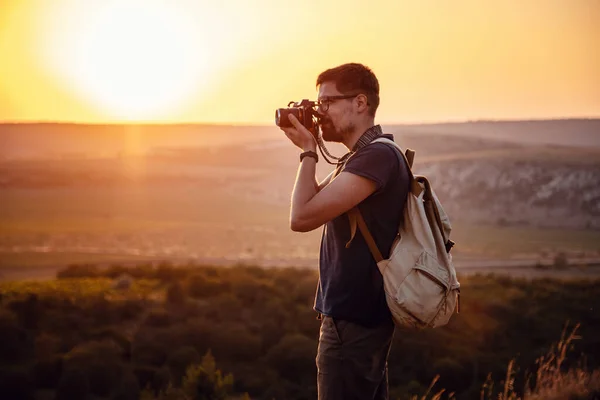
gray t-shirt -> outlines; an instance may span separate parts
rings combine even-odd
[[[350,238],[350,224],[346,213],[324,224],[319,261],[319,280],[314,307],[315,311],[336,318],[347,320],[367,326],[376,325],[391,317],[385,298],[383,287],[383,280],[375,261],[358,227],[356,234],[349,248],[344,247]],[[369,179],[376,183],[376,191],[362,202],[358,207],[383,257],[388,258],[401,221],[409,189],[409,174],[407,165],[398,150],[385,143],[372,143],[357,150],[349,160],[343,170]],[[392,134],[383,136],[393,140]]]

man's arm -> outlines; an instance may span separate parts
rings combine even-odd
[[[324,188],[330,181],[332,177],[335,172],[335,170],[334,170],[320,183],[319,184],[315,177],[315,183],[317,192],[318,192]]]
[[[343,172],[334,179],[328,178],[319,186],[316,182],[316,159],[307,156],[300,164],[293,191],[290,218],[291,230],[305,232],[313,230],[356,206],[366,198],[376,191],[377,185],[374,181],[349,172]],[[294,127],[281,128],[289,139],[298,147],[305,151],[316,151],[316,144],[313,136],[293,115],[289,115],[289,119]]]
[[[292,196],[292,203],[290,220],[291,230],[299,232],[307,232],[316,229],[329,221],[350,210],[376,191],[376,184],[371,180],[351,173],[343,172],[317,192],[314,182],[315,167],[316,163],[314,159],[307,158],[300,164]]]

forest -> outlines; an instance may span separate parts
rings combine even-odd
[[[54,280],[0,282],[0,393],[8,399],[116,399],[316,399],[316,371],[315,360],[320,322],[312,308],[318,276],[315,270],[296,268],[267,268],[247,265],[223,266],[159,263],[129,267],[114,265],[102,269],[91,264],[74,264],[60,270]],[[461,310],[445,327],[417,331],[397,328],[389,359],[390,398],[395,400],[422,399],[490,399],[545,398],[539,390],[568,390],[553,398],[593,399],[600,395],[600,286],[595,280],[521,279],[489,274],[461,277]]]

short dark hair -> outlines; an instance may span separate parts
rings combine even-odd
[[[379,94],[379,83],[377,78],[370,68],[364,65],[357,63],[347,63],[333,68],[328,69],[320,74],[317,79],[316,85],[317,87],[325,82],[334,82],[337,90],[343,94],[357,94],[362,93],[367,96],[369,112],[374,117],[380,101]]]

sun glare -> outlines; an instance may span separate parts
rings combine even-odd
[[[126,120],[142,120],[163,117],[179,110],[193,93],[200,89],[208,77],[209,54],[202,54],[202,37],[188,18],[170,2],[122,0],[110,2],[97,2],[94,10],[87,8],[75,17],[79,22],[76,29],[72,26],[68,30],[68,34],[62,34],[61,49],[53,54],[54,62],[60,74],[78,93],[113,117]]]

